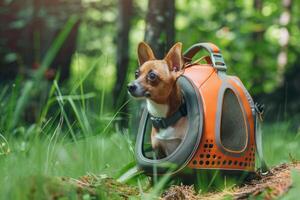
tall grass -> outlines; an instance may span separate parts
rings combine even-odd
[[[112,125],[117,113],[111,115],[110,119],[103,119],[101,115],[88,107],[89,100],[98,97],[94,93],[64,94],[55,80],[50,90],[48,99],[43,108],[40,117],[32,124],[27,124],[20,121],[13,126],[16,128],[3,128],[4,133],[1,130],[0,141],[0,183],[4,187],[0,187],[0,199],[28,199],[33,195],[36,199],[43,198],[47,198],[47,195],[52,195],[50,190],[43,187],[51,187],[52,181],[49,177],[57,176],[61,176],[77,178],[87,174],[105,174],[112,177],[116,176],[122,168],[130,163],[134,162],[134,154],[131,142],[127,133],[117,133]],[[2,116],[12,113],[19,101],[20,96],[14,91],[10,94],[6,88],[6,96],[2,102],[7,109],[1,112]],[[1,124],[8,124],[12,117],[1,117]],[[41,190],[39,196],[35,196],[34,190]],[[44,185],[42,188],[37,186]],[[76,189],[74,193],[76,198]],[[13,87],[21,87],[17,85]]]
[[[20,123],[8,133],[0,135],[0,184],[0,199],[30,199],[34,189],[39,191],[40,198],[46,198],[49,194],[51,197],[51,184],[55,185],[49,177],[59,176],[76,178],[88,174],[106,174],[112,177],[116,177],[123,169],[128,164],[134,162],[133,141],[130,141],[128,133],[119,133],[111,126],[117,113],[112,114],[110,118],[103,120],[102,116],[96,111],[89,109],[88,102],[97,97],[95,93],[63,94],[56,81],[54,81],[49,94],[49,97],[42,113],[43,120],[39,118],[36,123],[26,125]],[[291,162],[292,160],[300,158],[299,147],[300,147],[299,134],[291,130],[288,122],[263,125],[264,152],[268,164],[272,166],[284,162]],[[170,178],[167,176],[160,180],[152,190],[144,191],[139,180],[133,183],[136,187],[140,187],[141,196],[145,199],[150,199],[160,194]],[[7,93],[10,98],[1,102],[7,104],[2,107],[13,108],[18,100],[13,98],[20,97],[11,90],[11,94]],[[9,123],[10,118],[1,117],[1,123],[5,124]],[[299,182],[299,177],[296,172],[293,175],[295,184]],[[286,197],[295,196],[295,190],[292,190]],[[71,190],[74,194],[76,199],[76,190]],[[86,106],[82,106],[83,98]],[[36,187],[40,185],[44,187]],[[65,110],[69,107],[68,111]]]
[[[128,147],[126,141],[123,136],[115,134],[108,138],[92,137],[78,141],[76,144],[65,141],[61,138],[57,138],[62,134],[59,127],[53,133],[55,139],[35,140],[29,142],[16,140],[14,141],[9,141],[11,151],[5,155],[2,155],[0,162],[1,166],[0,175],[1,177],[0,182],[3,187],[0,188],[0,195],[1,199],[19,199],[22,195],[24,200],[30,193],[33,188],[32,184],[27,186],[26,182],[29,182],[32,178],[58,176],[78,178],[80,176],[88,174],[106,174],[109,176],[115,176],[119,170],[134,159],[132,153]]]
[[[66,92],[66,88],[61,88],[57,82],[58,77],[50,84],[43,80],[43,74],[50,64],[76,21],[76,17],[72,16],[56,39],[43,60],[41,68],[31,78],[22,83],[18,78],[13,84],[1,86],[0,101],[0,184],[4,187],[0,187],[0,199],[7,199],[41,199],[51,198],[51,177],[56,176],[63,176],[76,178],[88,174],[105,174],[112,177],[116,176],[123,167],[134,161],[133,149],[127,133],[117,133],[112,125],[118,113],[109,114],[103,112],[104,93],[98,95],[94,92],[84,93],[83,86],[88,77],[99,63],[98,60],[85,72],[71,89]],[[36,106],[41,108],[34,123],[28,123],[22,119],[27,112],[34,112],[27,107],[32,103]],[[96,99],[101,99],[100,110],[94,110],[90,103]],[[47,99],[40,103],[34,98],[46,90]],[[42,83],[47,88],[39,88]],[[49,181],[50,189],[45,188]],[[76,198],[76,190],[74,190],[74,198]]]
[[[265,125],[263,133],[263,140],[264,145],[263,148],[266,160],[271,166],[281,163],[291,162],[295,160],[300,160],[300,150],[299,152],[300,144],[300,139],[299,134],[292,126],[291,121],[287,121],[283,122],[279,122]]]

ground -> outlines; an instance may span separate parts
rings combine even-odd
[[[116,180],[103,175],[98,176],[91,174],[76,179],[63,177],[58,177],[54,179],[49,179],[45,178],[42,182],[47,183],[43,185],[44,191],[47,190],[47,196],[51,199],[58,199],[68,197],[71,191],[75,191],[77,198],[86,200],[93,199],[144,199],[150,196],[150,199],[171,200],[179,200],[183,199],[192,200],[199,200],[206,199],[204,200],[229,199],[247,199],[250,197],[260,197],[264,199],[273,199],[281,196],[287,193],[293,186],[292,175],[293,171],[300,172],[300,162],[293,162],[288,164],[283,164],[273,167],[268,175],[260,176],[240,186],[218,191],[197,194],[193,187],[193,186],[182,185],[178,186],[173,185],[164,192],[160,196],[156,197],[151,196],[150,191],[141,190],[141,187],[131,186],[117,182]],[[38,190],[38,188],[34,188],[32,195],[33,199],[40,197],[33,192]],[[42,180],[38,180],[32,179],[33,188],[36,187],[36,183]]]
[[[205,199],[206,200],[210,200],[223,199],[227,197],[231,197],[234,199],[246,199],[251,196],[255,196],[262,195],[266,199],[273,199],[277,197],[281,196],[287,192],[291,188],[293,184],[291,177],[291,170],[296,170],[300,172],[300,162],[294,162],[289,164],[282,164],[272,168],[270,173],[265,176],[261,176],[257,179],[254,179],[247,183],[239,187],[235,187],[228,190],[224,190],[220,192],[214,192],[203,194],[196,194],[192,186],[173,186],[166,191],[161,199],[166,200],[182,199],[197,200]]]

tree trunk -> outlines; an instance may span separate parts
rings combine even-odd
[[[262,72],[261,74],[262,64],[263,66],[261,55],[263,55],[259,52],[260,50],[260,48],[253,47],[252,49],[257,49],[253,52],[254,54],[252,62],[252,65],[254,69],[254,75],[252,79],[253,81],[252,85],[253,89],[254,97],[256,100],[257,95],[262,92],[262,88],[261,87],[263,78],[261,77],[263,74]],[[257,44],[261,44],[263,42],[264,30],[255,30],[252,34],[253,41],[253,45]],[[262,0],[254,0],[254,8],[257,14],[261,15],[263,2]]]
[[[115,88],[114,86],[113,95],[113,102],[116,109],[117,109],[125,103],[126,99],[126,95],[127,93],[125,89],[126,84],[126,77],[128,69],[129,61],[129,40],[130,24],[132,12],[132,0],[119,0],[118,6],[119,14],[118,20],[117,43],[117,49],[116,54],[117,59],[116,66],[117,70]],[[126,105],[121,111],[126,112],[127,108]]]
[[[157,58],[163,58],[167,50],[173,45],[175,36],[175,30],[174,26],[175,16],[175,0],[148,0],[148,10],[146,20],[146,24],[145,41],[150,45],[154,52]]]
[[[289,35],[288,26],[292,16],[292,6],[296,6],[297,2],[289,0],[282,0],[283,11],[280,17],[279,23],[281,27],[279,42],[281,49],[278,55],[277,60],[277,89],[270,94],[267,99],[269,111],[268,115],[270,119],[276,121],[288,120],[291,125],[295,124],[300,131],[299,121],[300,105],[300,78],[299,80],[300,72],[300,51],[297,45],[289,44]],[[287,56],[288,50],[292,54],[296,56],[294,60],[287,63],[289,57]],[[288,63],[289,67],[286,71],[286,66]],[[298,29],[300,28],[300,24],[298,21]]]
[[[161,59],[163,58],[165,54],[169,49],[173,45],[175,37],[175,0],[148,0],[148,9],[146,19],[146,26],[144,39],[151,47],[156,56],[156,58]],[[138,123],[142,114],[143,109],[144,110],[145,106],[144,102],[137,102],[133,102],[135,108],[133,111],[134,114],[132,120],[131,127],[134,133],[138,131]]]
[[[167,35],[166,42],[166,49],[168,52],[169,48],[171,48],[175,41],[175,0],[167,0],[167,11],[169,11],[165,14],[167,14],[166,33]]]
[[[288,58],[287,59],[288,49],[288,44],[290,35],[288,30],[288,26],[290,22],[291,18],[291,14],[292,0],[282,0],[283,11],[281,15],[279,20],[279,24],[281,28],[280,31],[279,44],[281,47],[280,53],[278,54],[277,61],[277,75],[276,79],[278,87],[283,85],[283,77]]]

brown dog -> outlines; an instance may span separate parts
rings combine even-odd
[[[152,126],[151,141],[153,149],[157,151],[160,157],[168,156],[176,149],[184,137],[187,131],[187,124],[186,110],[183,97],[181,93],[180,88],[176,81],[181,72],[180,71],[184,63],[183,62],[181,50],[182,44],[177,42],[169,51],[165,58],[161,60],[156,59],[151,48],[146,43],[142,42],[138,46],[138,57],[140,68],[135,72],[136,79],[128,85],[128,90],[132,97],[142,99],[146,99],[147,107],[148,111],[150,114],[152,122]]]

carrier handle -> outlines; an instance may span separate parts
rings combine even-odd
[[[213,67],[220,71],[226,71],[227,69],[227,68],[220,50],[215,44],[211,43],[197,43],[192,46],[187,50],[185,51],[183,55],[185,63],[186,62],[191,62],[196,53],[197,53],[201,50],[204,49],[209,52],[209,54],[212,64]]]

